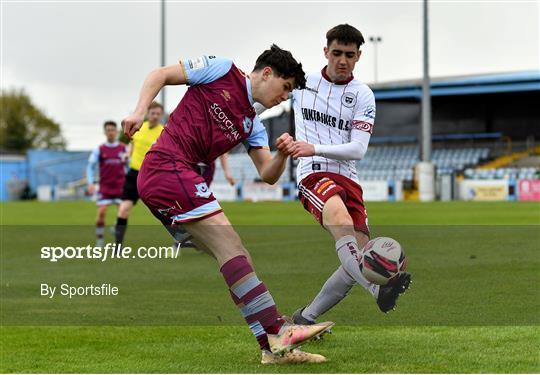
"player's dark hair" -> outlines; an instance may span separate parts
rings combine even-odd
[[[306,81],[305,77],[305,73],[302,68],[302,64],[296,61],[291,52],[282,49],[273,43],[269,50],[266,50],[258,57],[253,71],[258,71],[266,67],[271,67],[274,72],[277,76],[285,79],[294,78],[295,88],[301,89],[305,88]]]
[[[340,43],[344,44],[355,43],[359,49],[361,45],[365,42],[364,38],[361,32],[354,27],[347,24],[341,24],[334,27],[328,31],[326,35],[327,43],[327,48],[335,40]]]
[[[163,111],[164,110],[163,105],[156,101],[154,101],[149,105],[148,110],[150,110],[155,108],[159,108]]]
[[[110,121],[105,121],[103,125],[103,129],[106,129],[108,125],[109,126],[114,126],[112,127],[117,128],[117,123],[113,121],[109,120]]]

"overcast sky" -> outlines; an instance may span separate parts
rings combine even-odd
[[[70,150],[89,150],[103,140],[102,123],[108,119],[119,121],[134,108],[142,81],[149,72],[160,64],[160,1],[31,1],[1,0],[1,88],[24,88],[38,107],[60,124]],[[230,57],[243,70],[250,71],[257,56],[273,42],[290,51],[304,64],[306,71],[320,70],[326,63],[322,52],[326,30],[340,23],[348,23],[360,29],[366,38],[373,35],[381,36],[383,40],[379,47],[378,81],[390,81],[422,77],[422,3],[418,1],[283,2],[167,1],[167,43],[166,64],[175,64],[180,57],[195,57],[206,54]],[[430,72],[432,77],[540,69],[539,1],[454,1],[430,1]],[[374,81],[374,47],[368,42],[362,49],[362,57],[355,70],[355,76],[368,84]],[[184,87],[167,88],[167,111],[173,110],[185,91]]]

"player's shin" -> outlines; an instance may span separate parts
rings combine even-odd
[[[336,248],[337,254],[344,269],[357,283],[361,285],[373,295],[376,296],[378,289],[364,277],[359,267],[359,260],[361,256],[361,251],[358,246],[356,238],[351,235],[346,235],[336,241]]]
[[[257,339],[261,348],[269,351],[267,333],[276,334],[279,330],[284,322],[281,318],[270,293],[265,286],[258,278],[245,256],[238,256],[229,260],[221,267],[221,271],[229,288],[233,300],[240,310],[251,330]]]
[[[105,224],[104,221],[98,220],[96,223],[96,246],[101,247],[104,245],[104,228]]]
[[[348,293],[356,282],[344,269],[341,265],[327,280],[318,294],[310,304],[303,309],[302,314],[303,317],[311,321],[315,321],[320,316],[329,310],[343,299]]]
[[[125,234],[127,227],[127,223],[128,219],[126,217],[126,219],[118,217],[117,220],[115,227],[115,241],[118,245],[123,243]]]

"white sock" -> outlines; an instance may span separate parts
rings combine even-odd
[[[96,236],[99,240],[100,239],[104,237],[104,226],[96,226]]]
[[[329,310],[346,296],[356,281],[340,266],[328,279],[323,286],[318,294],[314,299],[302,312],[302,316],[307,319],[314,321],[321,315]]]
[[[358,246],[356,238],[351,235],[346,235],[336,241],[336,248],[337,254],[345,271],[359,284],[361,285],[373,295],[375,296],[375,291],[372,291],[373,284],[366,279],[361,272],[359,266],[359,259],[361,255],[361,252]],[[378,287],[376,291],[378,295]]]
[[[314,321],[321,315],[328,311],[345,297],[356,282],[344,268],[341,265],[327,280],[316,297],[314,299],[302,312],[302,316],[307,319]],[[365,287],[366,290],[376,298],[377,298],[379,290],[379,285],[375,284],[369,283],[369,287]]]

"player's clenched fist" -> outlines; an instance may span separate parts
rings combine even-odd
[[[88,183],[87,191],[88,195],[93,196],[95,192],[96,188],[95,190],[95,185],[91,183],[89,185]]]
[[[139,130],[144,120],[144,115],[142,115],[132,114],[124,119],[122,122],[122,126],[125,134],[126,135],[130,138]]]
[[[310,144],[303,141],[296,141],[295,144],[294,151],[292,155],[294,159],[298,158],[299,157],[305,157],[314,156],[315,154],[315,148],[313,144]]]
[[[284,133],[276,139],[276,146],[279,152],[286,155],[291,155],[294,151],[294,140],[292,136],[291,137],[288,133]]]

